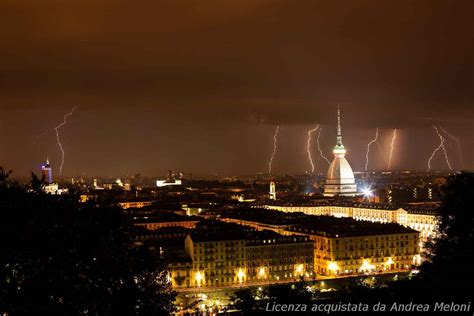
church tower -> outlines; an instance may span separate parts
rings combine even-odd
[[[324,196],[348,196],[352,197],[357,195],[357,191],[353,171],[345,156],[346,150],[342,142],[342,138],[341,119],[339,107],[338,106],[337,115],[337,134],[336,145],[333,150],[334,158],[329,167],[324,190]]]

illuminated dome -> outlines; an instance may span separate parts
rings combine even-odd
[[[338,180],[340,180],[345,183],[345,182],[352,183],[354,182],[354,176],[353,171],[346,158],[344,157],[338,157],[334,159],[330,165],[327,176],[327,181]]]
[[[335,157],[329,167],[324,192],[324,196],[355,196],[357,192],[353,170],[345,157],[346,151],[342,143],[342,137],[340,119],[340,112],[338,108],[337,143],[333,150],[334,157]]]

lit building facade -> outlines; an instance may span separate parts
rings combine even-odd
[[[170,221],[164,220],[157,218],[156,219],[152,218],[142,218],[134,220],[134,225],[137,226],[146,228],[148,230],[155,230],[167,227],[182,227],[192,229],[190,228],[195,228],[197,223],[199,223],[199,220],[176,220]]]
[[[136,208],[140,208],[147,207],[152,205],[152,202],[150,201],[133,201],[129,202],[121,202],[117,204],[123,209]],[[95,178],[94,180],[96,180]]]
[[[202,237],[189,235],[185,240],[185,254],[191,260],[171,263],[168,268],[172,285],[175,289],[184,288],[207,287],[229,287],[242,285],[267,284],[282,281],[292,281],[297,280],[301,277],[310,278],[314,277],[314,244],[307,236],[283,236],[269,231],[249,237],[243,237],[235,239],[230,238]]]
[[[311,278],[314,277],[314,269],[313,260],[314,256],[313,247],[313,243],[308,237],[302,236],[281,236],[274,238],[252,239],[246,245],[247,279],[251,282],[268,282],[282,280],[289,280],[301,277]]]
[[[412,232],[400,230],[395,233],[391,233],[376,235],[368,234],[352,236],[344,236],[332,235],[306,229],[305,234],[309,236],[314,241],[315,261],[315,270],[317,274],[326,276],[349,275],[359,274],[409,270],[415,262],[420,253],[419,240],[419,233],[415,231]],[[304,231],[305,229],[299,228],[295,228],[296,231]]]
[[[222,221],[237,223],[259,230],[272,230],[281,234],[293,237],[297,235],[306,236],[314,242],[314,270],[317,275],[330,276],[356,275],[361,274],[406,271],[419,264],[420,248],[419,232],[397,225],[381,227],[374,231],[361,232],[356,230],[355,234],[348,233],[337,234],[331,233],[330,230],[313,229],[310,222],[306,225],[273,225],[234,218],[223,218]]]
[[[394,209],[366,208],[362,207],[342,206],[290,206],[266,205],[265,208],[275,210],[286,212],[301,212],[308,215],[324,215],[338,217],[346,217],[366,221],[384,223],[396,223],[406,227],[412,228],[420,233],[420,241],[423,245],[429,238],[435,237],[438,229],[438,217],[432,212],[407,211],[402,208]]]
[[[353,171],[345,156],[346,150],[342,142],[342,135],[340,115],[340,111],[338,107],[337,139],[336,144],[333,150],[334,158],[329,167],[324,190],[324,196],[349,196],[353,197],[357,195],[357,190]]]

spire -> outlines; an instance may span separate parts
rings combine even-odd
[[[338,104],[337,115],[337,143],[336,145],[340,147],[342,147],[342,132],[341,127],[340,110],[339,106]]]
[[[46,160],[46,164],[49,165],[50,164],[49,161],[49,156],[47,156]]]
[[[341,125],[340,110],[338,105],[337,114],[337,140],[336,145],[333,150],[334,155],[339,157],[344,157],[346,151],[342,143],[342,132]]]

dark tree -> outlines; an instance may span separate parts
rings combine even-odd
[[[450,177],[442,190],[443,203],[440,209],[439,236],[428,246],[427,261],[421,268],[421,277],[427,288],[431,289],[431,296],[435,298],[461,300],[472,300],[474,291],[473,262],[473,252],[474,244],[473,240],[474,228],[474,174],[465,172]]]
[[[273,303],[284,304],[288,304],[293,303],[310,305],[313,299],[314,294],[308,290],[308,283],[301,279],[299,282],[291,284],[274,284],[257,289],[244,289],[237,291],[231,299],[233,303],[233,307],[241,311],[245,315],[251,315],[264,312],[268,303],[270,307]]]
[[[233,307],[238,310],[242,312],[242,314],[247,315],[251,315],[258,310],[258,306],[257,302],[255,298],[257,294],[254,290],[248,288],[237,291],[230,299],[233,303]]]
[[[106,207],[95,207],[79,204],[75,195],[53,196],[41,192],[37,177],[33,177],[31,185],[24,187],[9,178],[9,173],[0,167],[0,243],[1,247],[0,260],[0,313],[17,314],[50,314],[133,315],[144,314],[157,315],[166,314],[173,310],[174,293],[167,282],[164,264],[145,248],[131,248],[128,225],[119,209]]]

